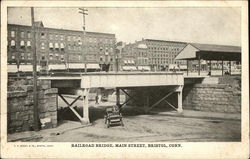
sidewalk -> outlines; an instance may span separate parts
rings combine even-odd
[[[82,124],[78,121],[70,121],[66,120],[62,122],[55,128],[46,129],[38,131],[39,132],[31,131],[21,132],[12,134],[8,134],[8,139],[7,137],[8,142],[12,142],[16,141],[27,142],[31,141],[33,142],[38,141],[42,138],[49,136],[54,136],[62,134],[68,131],[69,131],[85,127],[87,126],[81,125]]]
[[[231,120],[241,120],[241,114],[234,114],[226,113],[210,112],[199,111],[189,110],[183,110],[183,112],[182,113],[178,113],[177,111],[158,112],[158,111],[156,112],[160,115],[164,115],[176,117],[180,117],[193,118],[210,119],[214,119]],[[155,112],[157,111],[153,111],[151,112]]]

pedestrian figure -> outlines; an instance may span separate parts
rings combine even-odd
[[[95,98],[96,102],[96,104],[99,104],[98,99],[99,101],[98,93],[97,93]]]

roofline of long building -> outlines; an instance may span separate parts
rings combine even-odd
[[[76,32],[81,32],[81,33],[84,31],[76,30],[62,29],[56,28],[42,27],[45,29],[55,30],[60,31],[69,31],[73,32],[71,31]],[[92,32],[86,31],[86,33],[93,34],[98,34],[109,35],[113,35],[115,38],[115,34],[109,33],[96,32]],[[32,27],[30,25],[26,25],[14,24],[7,24],[10,25],[16,26],[27,27]]]
[[[176,43],[189,44],[187,42],[173,41],[168,40],[164,40],[150,39],[145,39],[143,40],[150,41],[163,42],[169,42]]]
[[[187,43],[195,47],[194,45],[197,45],[195,44],[200,45],[205,45],[209,46],[207,45],[212,46],[217,46],[230,47],[237,47],[241,48],[241,46],[233,45],[225,45],[215,44],[211,44],[197,43]],[[197,47],[197,49],[198,49],[198,48]]]

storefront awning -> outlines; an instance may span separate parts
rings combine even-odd
[[[181,65],[180,64],[179,69],[183,70],[187,70],[187,66],[185,65]]]
[[[85,64],[81,63],[70,63],[68,64],[69,68],[70,69],[85,69]]]
[[[13,73],[18,72],[17,65],[8,65],[7,67],[7,71],[11,73]]]
[[[134,66],[123,66],[122,69],[126,71],[133,71],[138,69]]]
[[[60,64],[56,65],[50,65],[48,66],[49,70],[65,70],[66,68],[67,67],[63,64]]]
[[[100,68],[99,64],[87,64],[87,68],[90,69],[100,69]]]
[[[33,72],[33,65],[20,65],[19,67],[19,71],[24,72]],[[37,71],[40,71],[40,66],[37,66]]]
[[[150,66],[138,66],[138,70],[143,70],[150,71]]]

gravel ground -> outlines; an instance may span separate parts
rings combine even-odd
[[[144,114],[138,110],[128,107],[123,110],[123,117],[124,127],[120,126],[116,126],[107,128],[103,118],[104,112],[104,107],[92,107],[90,110],[90,119],[92,123],[92,126],[83,127],[79,127],[71,130],[60,133],[52,133],[52,135],[47,135],[37,140],[39,141],[54,142],[134,142],[151,142],[174,141],[183,141],[194,142],[207,141],[212,142],[235,141],[240,141],[241,137],[241,124],[240,120],[218,119],[209,118],[209,119],[200,117],[198,118],[193,117],[175,116],[170,116],[163,113]],[[79,124],[79,122],[74,122],[73,124]]]

